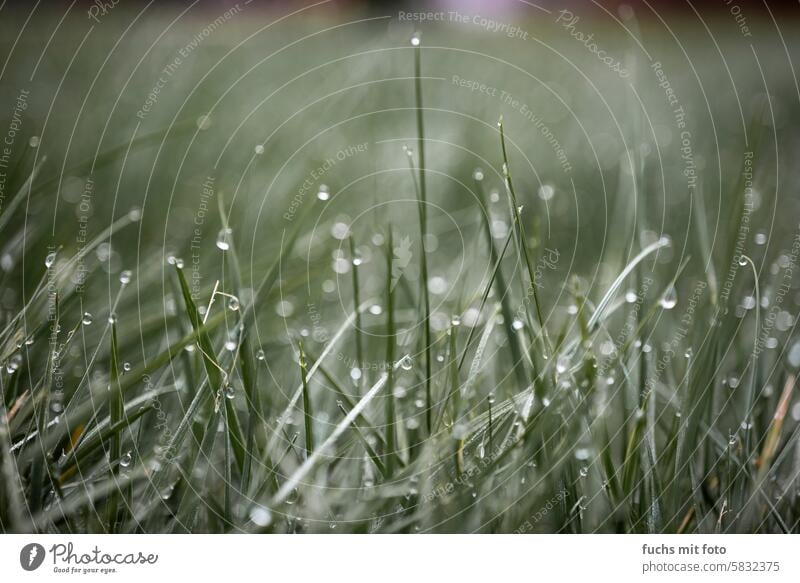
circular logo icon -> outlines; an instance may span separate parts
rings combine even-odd
[[[23,547],[20,553],[20,563],[23,569],[27,571],[33,571],[40,567],[45,558],[45,550],[43,546],[37,543],[29,543]]]

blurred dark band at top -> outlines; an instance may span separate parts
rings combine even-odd
[[[485,15],[501,15],[531,18],[566,9],[580,14],[584,17],[617,15],[621,6],[631,6],[639,19],[656,18],[656,15],[684,15],[688,18],[696,18],[698,13],[703,17],[746,12],[748,17],[760,18],[781,13],[781,17],[800,15],[800,3],[782,0],[537,0],[328,0],[231,0],[154,0],[152,8],[163,6],[192,6],[193,11],[226,9],[237,5],[248,4],[248,8],[260,8],[269,11],[297,9],[316,4],[326,11],[361,12],[385,15],[394,12],[404,11],[417,12],[438,12],[445,11],[479,12]],[[80,0],[75,7],[96,5],[108,9],[112,7],[139,8],[151,4],[151,0]],[[66,9],[71,3],[64,0],[44,0],[38,3],[27,0],[7,0],[4,4],[20,9],[32,10],[35,4],[38,9]]]

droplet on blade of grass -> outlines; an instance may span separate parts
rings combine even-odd
[[[91,313],[89,312],[84,312],[82,320],[82,324],[86,326],[91,325],[93,321],[93,317]]]
[[[129,371],[133,368],[132,367],[131,363],[126,361],[126,362],[123,363],[123,371],[126,372],[131,372]]]
[[[671,310],[676,306],[677,302],[677,292],[674,286],[670,286],[666,291],[660,300],[660,305],[663,309],[667,310]]]
[[[235,390],[233,386],[234,385],[227,385],[224,390],[224,394],[226,398],[230,400],[234,398],[235,396]]]
[[[413,365],[413,361],[410,355],[406,355],[400,360],[399,364],[402,369],[407,371],[412,369]]]
[[[746,310],[750,310],[754,308],[756,304],[756,299],[752,296],[745,296],[742,301],[742,307]]]
[[[757,232],[754,237],[754,242],[758,245],[763,245],[767,242],[767,237],[765,233],[763,232]]]
[[[319,187],[317,194],[317,198],[322,201],[326,201],[330,199],[330,194],[329,187],[322,183]]]
[[[29,140],[29,146],[32,148],[36,148],[39,146],[40,142],[40,138],[37,136],[32,136]]]
[[[378,304],[374,304],[370,306],[368,310],[370,314],[374,315],[378,315],[382,314],[383,310],[381,306]]]
[[[228,301],[227,305],[229,310],[233,311],[237,311],[240,309],[241,305],[239,300],[237,297],[233,296],[228,299]]]
[[[483,180],[484,178],[484,174],[482,169],[480,168],[476,168],[473,172],[473,178],[474,180],[479,182]]]
[[[46,255],[45,262],[45,266],[48,270],[52,267],[55,262],[56,258],[56,254],[55,252],[51,252]]]
[[[739,256],[739,258],[738,262],[740,266],[746,266],[748,262],[748,259],[746,255],[743,254]]]
[[[121,467],[126,468],[130,466],[132,462],[132,457],[131,452],[126,452],[120,459],[119,463]]]
[[[412,46],[419,46],[421,42],[420,34],[418,33],[414,33],[411,37],[410,42]]]
[[[111,312],[108,317],[108,323],[111,324],[115,324],[117,321],[117,317],[116,313],[112,312]]]
[[[216,241],[216,245],[220,250],[225,251],[229,250],[231,245],[232,229],[227,227],[220,230],[217,237]]]
[[[256,155],[261,155],[264,153],[265,149],[263,145],[262,144],[258,144],[254,147],[254,151]]]
[[[265,353],[263,349],[259,349],[256,353],[256,359],[260,361],[264,361],[265,359]]]
[[[119,280],[122,285],[126,285],[130,283],[132,278],[132,271],[130,270],[124,270],[120,273]]]
[[[625,299],[627,303],[635,303],[638,297],[636,291],[631,289],[627,291],[625,295]]]

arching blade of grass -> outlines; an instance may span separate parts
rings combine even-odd
[[[176,266],[177,273],[186,309],[194,331],[198,334],[198,346],[201,351],[206,374],[209,381],[210,391],[215,394],[224,402],[226,427],[237,465],[240,471],[243,469],[245,453],[244,448],[244,441],[233,404],[224,394],[229,386],[228,374],[221,367],[215,357],[216,352],[207,333],[202,328],[203,323],[199,312],[192,298],[191,291],[186,280],[182,269]]]
[[[353,409],[349,411],[343,420],[335,427],[333,431],[305,461],[286,481],[281,487],[272,500],[272,505],[277,506],[284,502],[291,493],[302,481],[320,460],[326,454],[341,435],[353,422],[363,410],[386,384],[388,377],[388,372],[383,372],[373,386],[359,401]]]
[[[13,217],[15,211],[28,194],[34,181],[40,172],[47,159],[47,156],[43,156],[32,170],[28,177],[8,203],[0,209],[0,232],[3,232],[6,227],[10,222]]]
[[[527,238],[524,226],[520,219],[521,209],[513,184],[507,152],[502,115],[498,122],[503,162],[503,173],[506,189],[510,197],[511,209],[514,225],[511,231],[517,234],[518,245],[524,257],[529,277],[529,288],[532,294],[541,337],[541,342],[544,356],[549,358],[551,351],[542,313],[535,277],[535,273],[528,249]]]

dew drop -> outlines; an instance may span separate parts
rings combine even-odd
[[[238,298],[236,296],[228,298],[228,301],[227,306],[229,310],[234,311],[238,311],[240,308],[240,302]]]
[[[84,312],[82,320],[82,324],[87,326],[92,324],[93,320],[93,315],[89,312]]]
[[[51,252],[46,255],[45,262],[45,267],[48,269],[52,267],[55,262],[56,257],[56,253],[55,252]]]
[[[131,452],[126,452],[120,459],[119,463],[121,467],[126,468],[130,466],[132,462],[132,457]]]
[[[743,254],[739,256],[739,258],[738,262],[740,266],[746,266],[748,262],[747,256]]]
[[[232,232],[232,228],[224,228],[219,231],[216,241],[217,248],[223,251],[229,250],[231,245]]]
[[[407,371],[412,369],[413,365],[413,361],[410,355],[405,355],[400,361],[400,366],[402,369]]]
[[[263,349],[259,349],[256,353],[256,359],[260,361],[264,361],[265,359],[265,353]]]
[[[269,509],[263,506],[257,505],[252,508],[249,512],[249,518],[255,525],[262,528],[268,526],[272,521],[272,515]]]
[[[674,286],[670,286],[665,293],[661,299],[660,302],[661,307],[666,310],[671,310],[676,306],[677,302],[677,292]]]
[[[484,173],[482,169],[480,168],[476,168],[473,173],[473,178],[474,180],[479,182],[483,180],[484,178]]]
[[[235,390],[233,386],[231,385],[227,385],[224,390],[225,397],[230,400],[234,399],[235,395]]]
[[[319,187],[317,194],[317,198],[322,201],[326,201],[330,199],[330,194],[329,187],[322,183]]]
[[[263,145],[261,144],[259,144],[255,146],[254,151],[256,155],[261,155],[263,154],[265,150]]]
[[[129,371],[133,368],[132,367],[131,363],[126,361],[126,362],[123,363],[123,371],[126,372],[131,372]]]
[[[416,47],[420,45],[421,41],[419,33],[414,33],[411,38],[410,41],[411,45]]]
[[[132,278],[132,271],[130,270],[124,270],[120,273],[119,280],[122,285],[126,285],[130,283]]]

